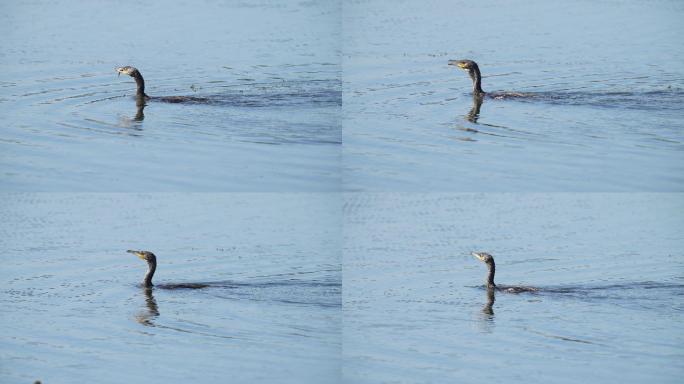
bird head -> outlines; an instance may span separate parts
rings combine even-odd
[[[152,252],[146,251],[127,250],[128,253],[131,253],[148,262],[149,263],[156,263],[156,257]]]
[[[121,74],[132,76],[138,71],[135,67],[129,66],[125,66],[121,67],[118,67],[115,69],[120,77]]]
[[[489,264],[493,263],[493,256],[485,252],[472,252],[471,254],[478,259],[483,262],[487,264]]]
[[[474,61],[465,59],[466,60],[449,60],[448,65],[455,66],[456,66],[464,70],[469,72],[475,70],[475,69],[479,69],[477,64]]]

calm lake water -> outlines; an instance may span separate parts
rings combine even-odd
[[[119,194],[3,194],[0,209],[0,247],[3,251],[0,284],[0,383],[27,383],[40,378],[45,383],[97,382],[102,383],[141,382],[277,382],[281,383],[334,382],[340,372],[341,331],[340,200],[330,195],[300,194],[195,194],[189,195],[167,194],[141,195]],[[199,290],[171,290],[155,288],[149,294],[138,285],[147,267],[143,261],[124,251],[131,248],[155,251],[159,261],[155,282],[219,282],[214,286]]]
[[[41,1],[28,3],[4,2],[0,7],[0,30],[5,37],[0,44],[0,124],[0,186],[5,190],[38,191],[326,191],[339,189],[341,134],[340,118],[341,94],[339,54],[340,36],[340,5],[333,2],[301,2],[223,3],[211,1],[187,2],[60,2]],[[182,95],[211,98],[212,103],[176,105],[151,100],[140,116],[134,103],[135,84],[129,76],[116,77],[115,66],[135,65],[146,79],[146,93],[152,96]]]
[[[345,202],[345,236],[343,266],[343,350],[345,383],[503,382],[512,383],[645,382],[680,382],[684,369],[684,241],[682,215],[684,197],[680,194],[435,194],[349,194]],[[474,250],[492,253],[497,261],[496,281],[502,284],[537,286],[540,292],[519,294],[496,293],[491,304],[484,286],[486,266],[469,254]]]
[[[488,1],[356,1],[344,7],[343,109],[344,187],[346,191],[681,191],[684,187],[684,47],[680,40],[684,33],[684,4],[680,1],[633,2],[629,1],[528,2]],[[478,119],[467,119],[472,107],[471,82],[466,72],[446,64],[449,59],[473,59],[481,65],[484,91],[512,91],[536,93],[536,97],[519,100],[484,100]]]
[[[518,1],[355,0],[171,1],[34,1],[0,2],[0,343],[0,383],[146,382],[327,383],[478,383],[677,382],[684,374],[684,47],[684,2],[678,0]],[[492,295],[482,286],[487,268],[469,253],[487,251],[497,259],[497,282],[538,286],[538,293]],[[524,92],[524,98],[473,100],[468,74],[446,63],[453,58],[478,61],[485,91]],[[139,286],[147,267],[127,249],[153,250],[160,261],[153,290]],[[134,79],[116,74],[115,66],[136,66],[145,78],[149,100],[144,108],[136,106]],[[162,283],[205,283],[204,289],[165,290]],[[194,102],[166,103],[154,97],[190,96]]]

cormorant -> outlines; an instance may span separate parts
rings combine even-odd
[[[179,96],[151,97],[145,93],[145,83],[140,71],[136,68],[131,66],[115,67],[119,77],[122,74],[128,75],[134,78],[137,84],[136,99],[138,105],[144,105],[147,100],[156,100],[171,103],[196,103],[207,102],[208,99],[199,97],[187,96]]]
[[[152,279],[157,267],[156,257],[154,253],[147,251],[128,250],[125,252],[131,253],[146,261],[148,265],[148,270],[142,282],[143,287],[148,288],[153,287]],[[199,289],[208,287],[210,284],[202,283],[178,283],[176,284],[163,284],[158,286],[159,288],[170,289]]]
[[[486,287],[489,289],[494,289],[500,291],[504,291],[510,293],[535,292],[540,289],[534,287],[518,286],[502,286],[494,284],[495,268],[495,264],[493,256],[485,252],[472,252],[471,254],[481,261],[487,265],[488,269],[488,273],[486,283]]]
[[[463,60],[449,60],[447,65],[456,66],[468,72],[473,84],[473,95],[479,97],[486,95],[497,99],[509,97],[526,97],[531,95],[515,92],[497,92],[491,93],[483,91],[481,84],[481,73],[478,64],[471,60],[465,59]]]

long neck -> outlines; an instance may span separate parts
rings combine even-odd
[[[144,80],[142,76],[139,71],[136,70],[133,74],[132,76],[135,80],[137,85],[137,91],[136,95],[139,97],[147,97],[147,95],[145,95],[145,85]]]
[[[152,261],[154,262],[148,262],[148,271],[145,276],[143,282],[143,286],[146,287],[151,287],[153,286],[152,281],[153,276],[156,270],[156,261]]]
[[[491,261],[492,262],[487,264],[488,268],[487,283],[487,287],[496,287],[495,282],[494,284],[495,268],[495,264],[493,260]]]
[[[479,68],[480,67],[475,66],[470,72],[469,70],[469,74],[473,82],[473,93],[476,94],[482,94],[486,93],[482,90],[481,85],[481,74]]]
[[[493,315],[494,313],[493,309],[493,305],[495,301],[495,287],[487,287],[487,302],[483,308],[483,312],[489,315]]]

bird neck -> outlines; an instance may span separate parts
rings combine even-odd
[[[492,262],[487,264],[488,268],[487,285],[488,288],[492,288],[496,287],[495,282],[494,284],[495,268],[495,264],[493,260],[492,261]]]
[[[488,315],[493,315],[494,313],[493,309],[493,305],[495,301],[495,288],[493,287],[487,287],[487,302],[483,308],[483,312]]]
[[[156,270],[156,262],[148,262],[148,271],[145,276],[143,282],[143,286],[146,287],[151,287],[153,286],[152,281],[152,279]]]
[[[486,93],[482,90],[481,85],[481,74],[479,69],[476,65],[470,72],[469,70],[469,74],[473,82],[473,93],[477,95],[480,95]]]
[[[135,80],[137,85],[137,91],[136,95],[140,98],[145,98],[149,97],[145,94],[145,85],[144,80],[142,76],[139,71],[135,70],[137,71],[133,72],[132,76]]]

